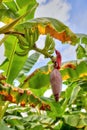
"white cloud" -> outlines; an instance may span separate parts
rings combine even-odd
[[[71,5],[65,0],[50,0],[47,2],[48,1],[46,0],[38,0],[36,1],[40,3],[40,4],[37,9],[35,15],[35,17],[50,17],[58,19],[63,22],[66,23],[68,22],[70,16],[69,12],[71,8]],[[45,4],[42,4],[42,2],[45,3]],[[48,3],[46,4],[46,2]]]

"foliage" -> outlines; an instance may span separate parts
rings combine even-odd
[[[28,0],[22,0],[20,3],[20,0],[2,0],[0,3],[0,19],[5,25],[0,28],[0,34],[4,34],[4,38],[0,41],[0,45],[4,44],[5,51],[4,53],[5,59],[0,66],[0,70],[3,70],[3,73],[0,73],[0,129],[5,130],[5,129],[10,130],[38,130],[36,129],[43,130],[71,130],[77,130],[75,129],[82,130],[87,130],[87,35],[83,34],[74,34],[68,27],[58,20],[51,18],[41,17],[43,18],[34,18],[35,10],[38,4],[35,0],[30,1]],[[76,46],[76,55],[77,57],[75,61],[71,61],[66,63],[62,63],[60,71],[62,78],[63,85],[67,86],[65,91],[64,89],[61,93],[59,102],[54,101],[53,95],[49,96],[49,98],[45,97],[44,94],[46,92],[50,89],[50,72],[52,71],[54,62],[55,62],[55,58],[53,54],[55,50],[55,42],[53,38],[55,38],[63,43],[69,43],[71,46],[74,45]],[[35,64],[38,60],[41,54],[43,54],[45,58],[50,58],[50,62],[48,62],[46,66],[36,68],[36,70],[31,73],[29,73]],[[45,48],[41,49],[35,45],[41,34],[46,35],[46,39],[43,47]],[[36,51],[30,55],[31,51],[32,50]]]

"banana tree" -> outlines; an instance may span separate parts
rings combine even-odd
[[[87,130],[87,35],[81,34],[77,34],[73,33],[70,29],[59,20],[47,17],[34,18],[34,14],[38,4],[35,0],[30,1],[26,0],[22,0],[22,2],[19,0],[13,1],[15,0],[2,0],[0,3],[0,16],[1,20],[5,25],[0,28],[0,34],[4,34],[4,38],[0,41],[0,45],[3,44],[5,50],[4,52],[5,60],[0,64],[0,70],[4,71],[0,75],[0,128],[4,130],[32,130],[37,129],[44,130],[44,129],[48,130],[52,129],[55,130],[70,129],[74,130],[78,129],[82,129]],[[72,46],[76,46],[76,52],[77,58],[75,61],[71,61],[66,63],[62,63],[62,58],[61,53],[55,47],[55,42],[54,38],[61,41],[62,45],[67,43]],[[31,74],[29,73],[35,64],[38,60],[41,54],[43,54],[45,58],[50,58],[50,60],[46,66],[36,68]],[[43,49],[40,49],[36,44],[40,36],[41,35],[47,35],[45,40]],[[53,89],[54,97],[52,93],[48,98],[44,96],[44,93],[50,89]],[[66,90],[61,91],[63,85],[66,85]],[[32,50],[35,52],[31,55],[29,55]],[[55,52],[56,56],[53,56]]]

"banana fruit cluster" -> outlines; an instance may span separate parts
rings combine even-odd
[[[53,39],[50,35],[51,34],[47,34],[46,38],[45,43],[44,51],[48,52],[49,54],[53,54],[55,49],[55,43]]]

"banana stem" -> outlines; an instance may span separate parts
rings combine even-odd
[[[55,60],[54,56],[53,56],[48,53],[43,49],[37,48],[36,43],[33,48],[33,50],[37,51],[46,56],[46,57],[51,59],[54,64]]]
[[[23,33],[16,31],[9,31],[4,33],[7,35],[11,34],[14,35],[20,35],[24,36],[24,33]]]
[[[1,46],[3,42],[7,39],[8,36],[6,35],[1,39],[0,43],[0,47]]]

